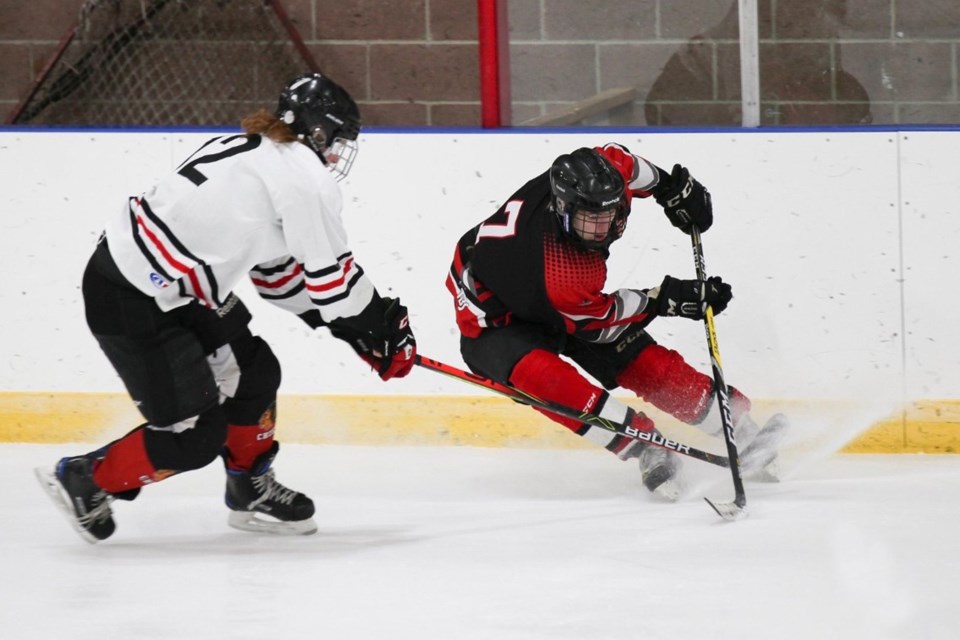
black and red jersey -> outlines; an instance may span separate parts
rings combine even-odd
[[[603,293],[607,272],[605,252],[586,250],[562,233],[559,221],[552,208],[549,172],[544,172],[523,185],[491,216],[462,236],[457,246],[446,285],[455,299],[457,323],[462,334],[475,338],[486,328],[507,325],[515,319],[545,325],[589,341],[605,343],[615,341],[630,323],[652,320],[646,290],[620,289],[611,293]],[[660,179],[658,168],[616,143],[597,148],[620,170],[627,185],[627,208],[633,196],[647,197]]]

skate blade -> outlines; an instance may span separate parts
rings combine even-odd
[[[91,544],[95,544],[101,541],[81,526],[72,507],[68,495],[56,476],[55,470],[37,466],[34,470],[35,475],[45,492],[58,509],[67,519],[75,531],[86,541]]]
[[[256,512],[238,511],[231,511],[228,518],[228,525],[239,530],[256,533],[265,533],[275,535],[309,535],[317,532],[317,526],[312,518],[298,521],[281,521],[266,517]]]

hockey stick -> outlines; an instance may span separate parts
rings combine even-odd
[[[708,346],[711,357],[715,390],[727,449],[729,466],[732,476],[735,492],[735,497],[733,503],[715,503],[708,498],[704,498],[719,515],[726,520],[735,520],[747,516],[745,491],[740,473],[738,453],[733,430],[733,424],[727,385],[724,379],[715,328],[713,310],[711,306],[707,306],[705,314],[705,327]],[[702,282],[701,286],[706,286],[706,269],[699,228],[694,225],[691,230],[691,235],[697,278]]]
[[[493,380],[417,354],[415,361],[417,365],[476,385],[500,394],[518,402],[610,431],[652,444],[671,451],[722,467],[730,467],[729,458],[701,450],[665,438],[657,432],[641,432],[627,424],[618,423],[591,413],[585,413],[564,405],[541,399],[513,387],[499,383]]]

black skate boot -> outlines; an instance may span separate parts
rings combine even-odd
[[[741,471],[745,479],[764,482],[779,482],[779,461],[778,448],[788,429],[789,423],[785,415],[778,413],[770,418],[740,453],[740,459]]]
[[[677,501],[683,492],[684,486],[679,473],[682,461],[678,455],[666,449],[639,441],[638,440],[620,454],[621,459],[638,458],[644,486],[655,495],[664,500],[671,502]]]
[[[271,467],[280,445],[275,442],[270,450],[259,456],[250,471],[227,470],[226,493],[226,504],[231,510],[228,520],[229,525],[240,530],[281,534],[312,534],[318,530],[312,518],[315,510],[312,500],[303,494],[288,488],[278,482]]]
[[[35,469],[35,474],[49,496],[68,518],[81,537],[92,544],[112,536],[116,528],[110,505],[113,497],[95,484],[92,477],[93,459],[87,455],[60,459],[53,470],[42,468]]]

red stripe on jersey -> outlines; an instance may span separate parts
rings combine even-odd
[[[343,285],[346,280],[347,275],[350,271],[353,265],[353,256],[346,261],[343,267],[343,274],[337,279],[323,284],[315,285],[307,284],[306,287],[309,291],[318,292],[326,291]]]
[[[210,300],[205,295],[201,286],[196,270],[192,270],[188,273],[188,277],[194,290],[194,294],[201,303],[210,308],[216,308],[216,305],[212,304]]]
[[[169,264],[184,274],[186,274],[191,271],[191,267],[187,266],[175,259],[165,247],[160,240],[146,225],[141,215],[137,215],[136,219],[143,232]]]
[[[268,289],[275,288],[279,288],[287,284],[291,280],[300,274],[302,269],[299,263],[296,263],[293,271],[289,274],[275,281],[269,281],[251,277],[251,281],[255,286]]]

